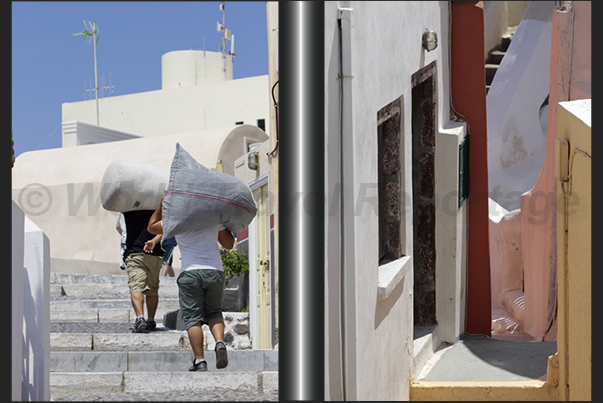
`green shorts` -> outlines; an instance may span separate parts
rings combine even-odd
[[[157,295],[159,287],[159,274],[162,267],[163,257],[144,253],[129,254],[126,260],[126,268],[128,276],[128,284],[131,292],[138,291],[142,291],[144,295]]]
[[[185,329],[188,329],[199,322],[206,323],[215,318],[222,318],[223,294],[224,283],[225,277],[223,271],[207,269],[195,269],[181,272],[177,280],[179,288],[179,299],[183,322],[185,323]]]

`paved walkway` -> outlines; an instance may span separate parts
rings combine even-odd
[[[538,379],[546,375],[547,371],[548,357],[557,353],[556,342],[526,342],[498,340],[482,336],[464,336],[458,343],[444,348],[436,352],[417,377],[417,381],[443,381],[454,382],[477,381],[522,381]]]

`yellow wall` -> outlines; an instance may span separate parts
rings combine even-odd
[[[556,163],[558,167],[566,167],[569,178],[559,178],[560,174],[556,174],[558,201],[557,217],[558,291],[558,349],[560,369],[560,396],[562,400],[591,400],[591,156],[590,99],[558,103],[557,122],[557,138],[567,140],[568,146],[566,151],[556,149]],[[559,179],[567,179],[562,183]]]

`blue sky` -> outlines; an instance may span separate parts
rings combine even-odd
[[[161,89],[161,56],[170,51],[204,47],[209,51],[218,51],[221,35],[216,28],[217,21],[223,21],[219,1],[153,2],[123,2],[119,1],[91,2],[41,2],[12,2],[12,126],[15,155],[38,149],[58,148],[62,145],[61,122],[61,103],[84,101],[86,94],[85,89],[94,86],[94,62],[93,45],[71,36],[84,30],[83,20],[95,22],[100,30],[100,37],[97,46],[97,62],[99,87],[104,74],[106,86],[113,85],[112,94],[105,90],[105,96],[114,96]],[[225,24],[235,37],[234,79],[268,74],[266,2],[227,2]]]

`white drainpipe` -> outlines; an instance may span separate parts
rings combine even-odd
[[[357,400],[356,389],[357,380],[356,375],[356,353],[355,282],[354,207],[355,194],[354,185],[354,149],[353,122],[352,81],[351,8],[339,8],[338,13],[340,36],[340,104],[340,142],[341,154],[340,158],[341,192],[341,289],[341,330],[342,340],[341,344],[343,400],[353,401]]]

